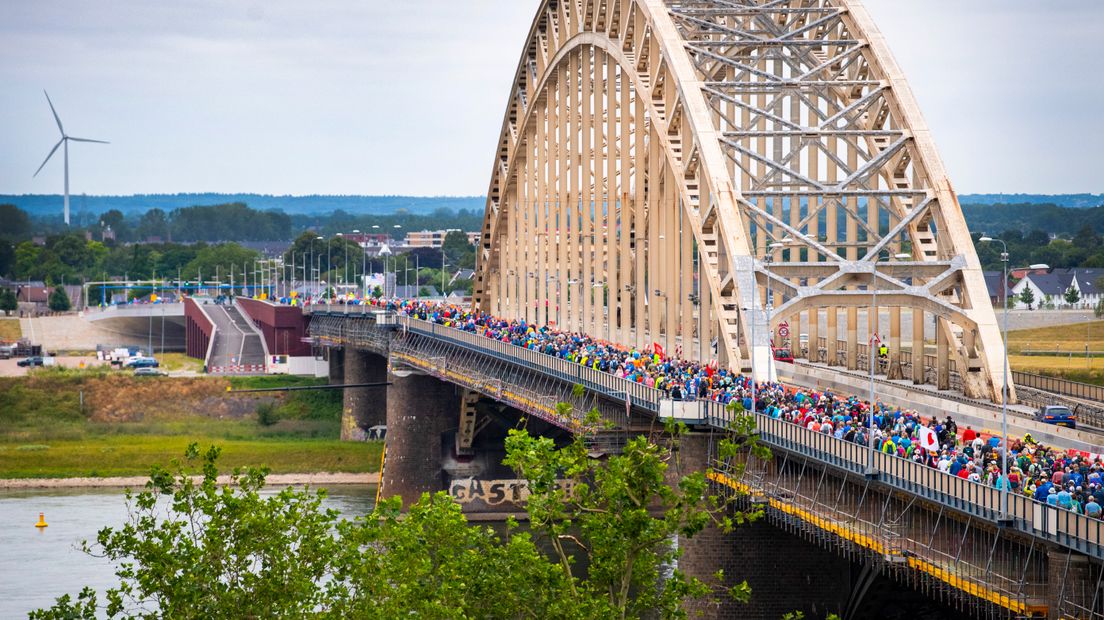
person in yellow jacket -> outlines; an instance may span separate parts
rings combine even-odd
[[[897,454],[897,444],[893,440],[892,436],[886,438],[881,447],[881,452],[888,454]]]

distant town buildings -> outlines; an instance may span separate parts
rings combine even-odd
[[[415,232],[411,232],[406,235],[406,245],[412,248],[438,248],[442,247],[445,237],[451,232],[463,232],[459,229],[446,229],[431,231],[426,230]],[[477,245],[481,236],[479,232],[466,232],[469,244]]]
[[[1035,309],[1052,307],[1056,309],[1085,308],[1094,308],[1104,297],[1104,293],[1098,283],[1104,276],[1104,268],[1057,268],[1035,269],[1028,268],[1012,270],[1012,275],[1021,274],[1018,282],[1011,288],[1009,300],[1011,309],[1027,309],[1029,305],[1023,302],[1024,291],[1030,287],[1034,300],[1030,307]],[[1076,290],[1077,301],[1071,303],[1066,299],[1067,291]],[[994,289],[990,287],[990,295],[993,299]],[[995,282],[999,284],[1000,278]]]
[[[354,232],[352,233],[343,233],[342,236],[346,239],[355,243],[365,248],[372,246],[377,246],[389,243],[391,239],[390,235],[383,233],[368,233]]]
[[[358,231],[349,233],[341,233],[342,237],[357,244],[365,250],[368,256],[377,256],[381,254],[392,255],[406,252],[414,249],[425,248],[433,248],[438,249],[442,247],[446,236],[451,232],[463,232],[459,229],[425,230],[408,232],[403,239],[396,239],[385,233],[363,233]],[[464,232],[467,237],[469,244],[478,245],[481,236],[481,232]]]

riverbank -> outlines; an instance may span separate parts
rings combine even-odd
[[[143,486],[150,478],[141,476],[91,477],[0,479],[0,490],[21,489],[92,488],[137,488]],[[267,484],[271,486],[297,486],[308,485],[312,487],[326,487],[336,485],[379,485],[380,476],[379,472],[355,473],[325,473],[314,473],[270,474],[267,478]],[[232,481],[230,475],[220,475],[218,479],[219,484],[227,484]]]
[[[103,369],[67,370],[45,369],[20,378],[0,378],[0,479],[106,478],[147,476],[155,464],[165,467],[182,458],[188,445],[196,442],[203,450],[212,445],[222,448],[220,463],[227,470],[248,466],[267,466],[272,474],[303,474],[308,473],[365,474],[378,470],[382,446],[380,442],[340,442],[341,392],[336,390],[304,391],[285,393],[241,393],[229,390],[262,387],[307,386],[325,383],[324,379],[270,376],[227,379],[217,378],[136,377],[128,373]]]
[[[272,474],[303,474],[321,472],[340,474],[365,474],[378,471],[382,446],[381,442],[342,442],[336,439],[273,438],[261,439],[237,439],[215,432],[202,433],[193,431],[171,436],[123,433],[105,436],[90,436],[77,440],[55,440],[31,444],[14,444],[0,441],[0,479],[21,479],[143,477],[148,476],[153,466],[169,467],[172,461],[182,459],[188,444],[196,442],[202,451],[212,444],[221,448],[220,465],[226,470],[250,466],[267,466]]]

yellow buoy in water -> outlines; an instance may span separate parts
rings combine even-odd
[[[48,527],[48,524],[45,522],[44,517],[44,513],[40,513],[39,519],[38,521],[35,525],[36,528],[43,528]]]

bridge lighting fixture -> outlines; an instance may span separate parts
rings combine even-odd
[[[1001,509],[998,518],[998,524],[1006,526],[1012,524],[1012,518],[1008,511],[1009,474],[1008,463],[1008,457],[1009,441],[1007,423],[1008,403],[1008,375],[1009,371],[1008,348],[1008,274],[1009,254],[1005,241],[985,235],[978,240],[987,243],[997,241],[1003,246],[1000,258],[1003,268],[1002,292],[1003,304],[1003,321],[1002,330],[1003,352],[1003,376],[1001,396],[1002,406],[1002,432],[1001,473],[1003,480],[1001,487]],[[1033,269],[1038,267],[1032,264]],[[1043,264],[1041,268],[1047,268]]]

